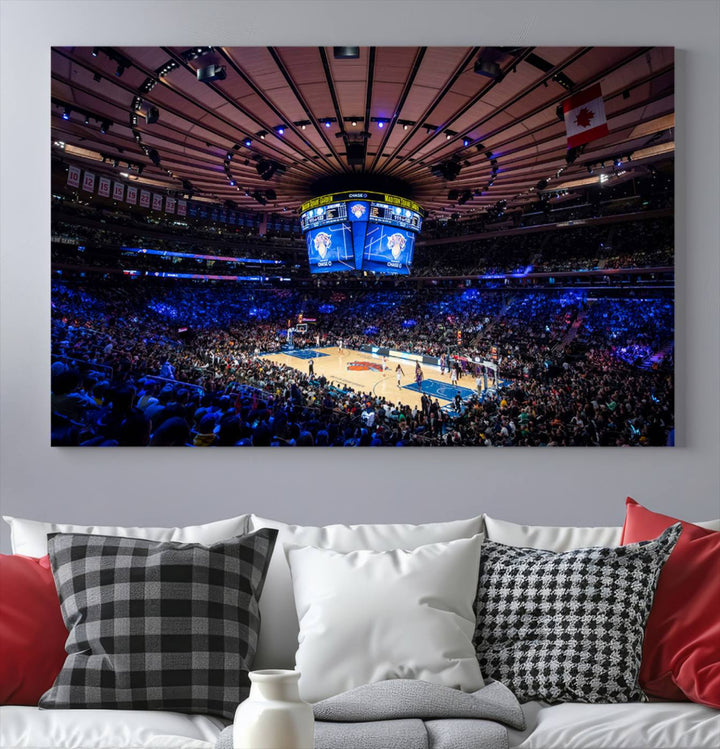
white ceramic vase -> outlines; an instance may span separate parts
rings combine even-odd
[[[314,720],[312,707],[300,699],[298,685],[300,675],[299,671],[273,669],[250,672],[249,676],[251,683],[249,697],[238,706],[235,715],[233,731],[233,749],[314,749]]]

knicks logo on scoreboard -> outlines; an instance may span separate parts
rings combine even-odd
[[[331,245],[331,236],[325,232],[320,232],[315,237],[313,241],[315,249],[321,258],[324,260]]]
[[[382,364],[364,361],[356,361],[347,363],[347,370],[352,371],[369,371],[382,372],[383,368]]]
[[[358,203],[351,206],[351,213],[356,217],[354,218],[359,219],[366,214],[366,206]]]
[[[393,233],[388,239],[388,247],[391,251],[393,257],[396,261],[405,249],[406,239],[401,233]]]

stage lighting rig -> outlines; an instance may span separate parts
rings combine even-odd
[[[208,83],[218,80],[226,80],[226,71],[225,67],[217,64],[210,64],[203,67],[199,67],[196,72],[197,78],[198,81]]]
[[[452,181],[457,178],[461,170],[461,165],[457,159],[451,157],[451,159],[432,166],[430,168],[432,174],[447,181]]]

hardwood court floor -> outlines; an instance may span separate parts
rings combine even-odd
[[[330,381],[342,386],[350,386],[355,390],[380,396],[393,403],[421,407],[421,393],[405,387],[415,385],[415,362],[391,357],[386,358],[387,371],[370,370],[369,365],[383,366],[382,356],[354,350],[345,350],[341,353],[337,347],[322,347],[297,351],[293,354],[268,354],[263,357],[271,361],[289,366],[307,374],[310,358],[302,358],[314,351],[321,355],[313,358],[315,375],[323,375]],[[446,372],[441,376],[439,366],[423,365],[424,386],[433,399],[437,398],[441,406],[450,405],[455,389],[450,387],[450,375]],[[464,389],[475,390],[475,378],[466,374],[457,382],[464,397],[471,395]],[[400,364],[404,373],[401,377],[401,388],[397,387],[395,367]],[[356,365],[360,369],[348,369]]]

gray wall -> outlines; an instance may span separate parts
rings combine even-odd
[[[2,118],[1,267],[1,430],[0,497],[3,513],[47,520],[131,524],[188,524],[251,510],[289,521],[309,523],[450,519],[486,511],[511,520],[550,524],[621,524],[628,493],[656,510],[699,520],[720,514],[720,408],[718,384],[720,333],[718,90],[720,5],[716,2],[454,2],[446,1],[348,2],[25,2],[2,2]],[[49,46],[131,44],[192,44],[273,45],[345,43],[375,44],[676,45],[677,52],[677,389],[679,446],[674,449],[512,449],[319,451],[227,450],[74,450],[49,447],[49,99],[50,95]],[[2,550],[8,551],[8,535],[3,527]]]

